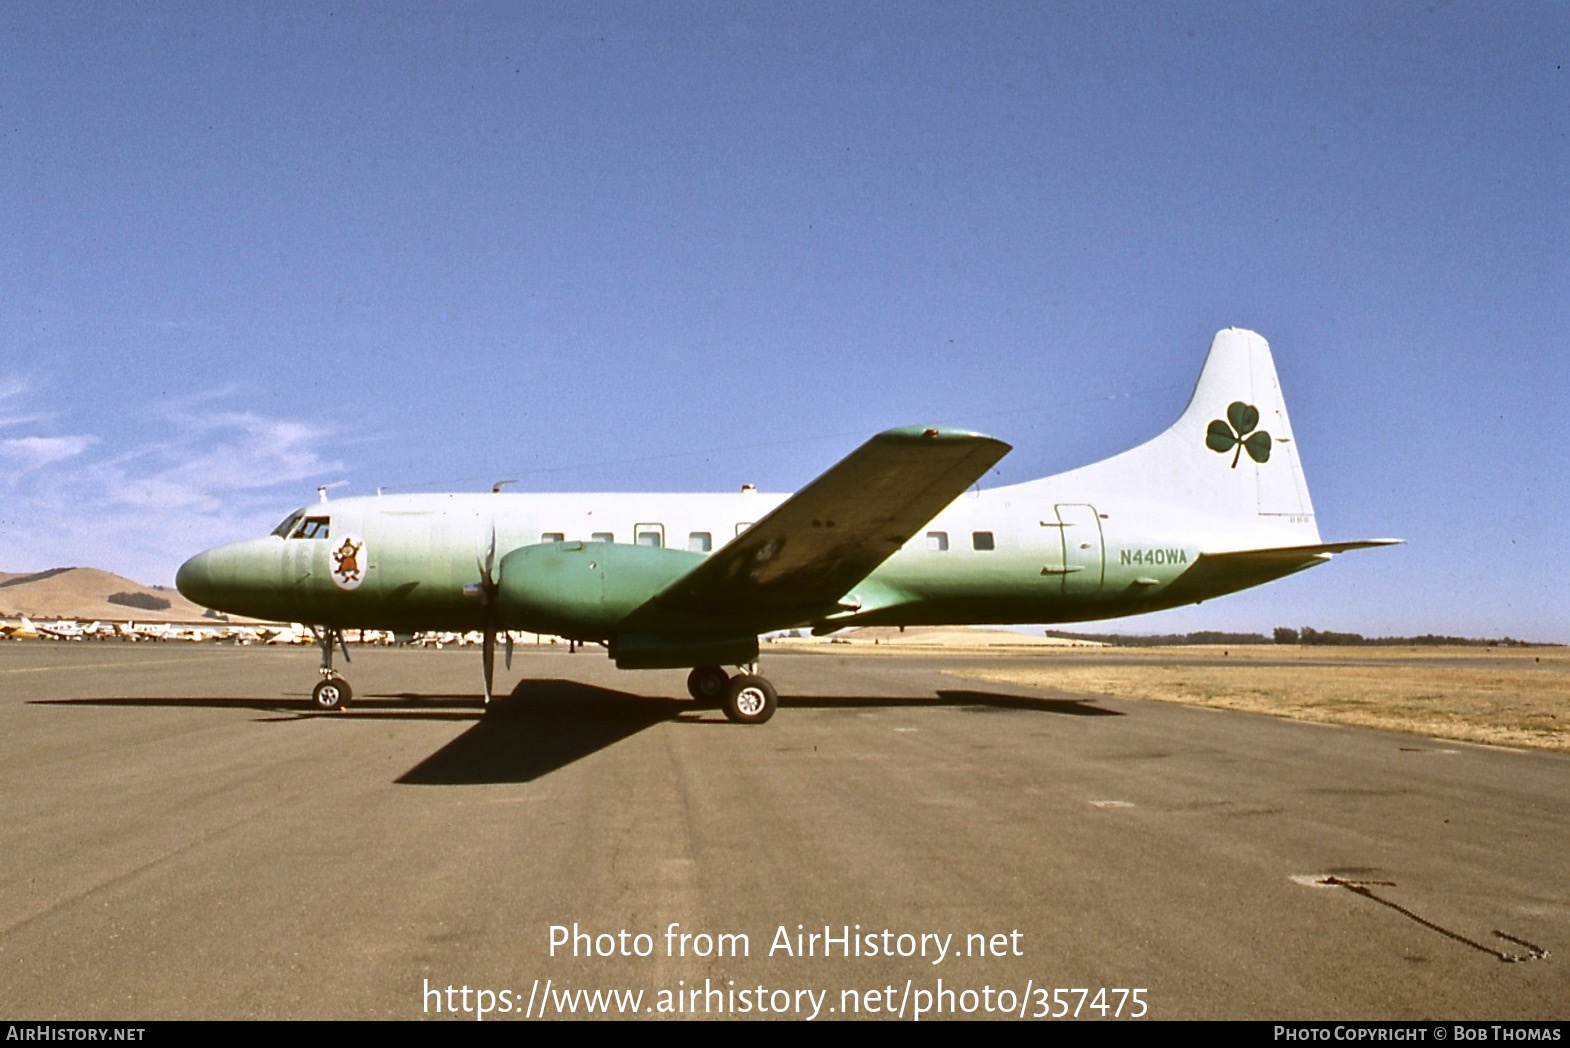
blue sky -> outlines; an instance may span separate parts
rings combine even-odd
[[[1570,641],[1566,412],[1570,377],[1570,8],[1560,3],[1240,4],[11,4],[0,19],[0,571],[89,563],[157,584],[199,548],[264,532],[326,482],[337,496],[393,490],[482,489],[513,476],[521,490],[794,490],[881,427],[935,421],[980,428],[1016,445],[991,482],[1021,481],[1095,460],[1155,435],[1181,410],[1215,330],[1250,326],[1272,342],[1325,539],[1404,536],[1407,547],[1357,554],[1265,589],[1125,624],[1137,631],[1301,625],[1376,633],[1432,631]]]

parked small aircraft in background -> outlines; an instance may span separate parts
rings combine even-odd
[[[179,591],[197,604],[256,618],[314,624],[323,659],[313,703],[330,710],[348,703],[351,688],[332,668],[344,628],[482,633],[485,699],[491,698],[497,633],[519,630],[603,643],[620,668],[691,668],[688,689],[699,701],[720,702],[731,721],[761,724],[776,710],[776,690],[757,670],[759,634],[804,626],[821,635],[851,626],[1076,622],[1138,614],[1184,605],[1261,584],[1325,562],[1336,553],[1400,541],[1321,542],[1268,344],[1253,332],[1229,328],[1217,334],[1189,405],[1171,429],[1128,452],[1058,476],[987,490],[972,487],[1010,448],[989,436],[947,428],[912,427],[881,432],[796,494],[444,494],[354,498],[321,503],[291,513],[270,536],[211,549],[188,560],[176,575]]]
[[[7,639],[22,639],[33,640],[43,636],[25,615],[16,620],[8,620],[0,621],[0,635]]]
[[[86,625],[74,621],[62,620],[51,623],[34,623],[26,616],[22,616],[21,620],[24,631],[32,631],[37,635],[57,640],[69,640],[80,641],[86,636],[96,635],[100,624],[96,622]]]

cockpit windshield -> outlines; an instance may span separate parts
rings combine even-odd
[[[271,533],[276,536],[288,539],[324,539],[329,537],[330,517],[312,514],[308,517],[304,509],[290,515]]]
[[[287,538],[295,526],[304,515],[304,510],[294,512],[272,531],[272,535],[282,538]]]

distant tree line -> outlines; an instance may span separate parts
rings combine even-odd
[[[1506,636],[1502,638],[1472,638],[1443,635],[1394,636],[1366,637],[1357,633],[1316,630],[1310,626],[1297,629],[1278,627],[1272,632],[1276,644],[1299,644],[1305,646],[1353,646],[1360,645],[1521,647],[1534,646],[1534,642],[1520,640]]]
[[[1263,634],[1216,631],[1204,631],[1182,634],[1161,634],[1139,635],[1077,633],[1050,629],[1045,631],[1046,636],[1060,639],[1098,642],[1120,647],[1150,647],[1154,646],[1226,644],[1239,646],[1271,644],[1273,640]]]
[[[67,567],[61,567],[19,576],[0,582],[0,588],[11,587],[44,580],[74,570]]]
[[[108,603],[144,610],[166,610],[171,606],[171,602],[167,599],[147,593],[125,592],[111,594],[106,599]]]

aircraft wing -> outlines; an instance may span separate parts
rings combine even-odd
[[[984,435],[955,429],[912,427],[881,432],[631,614],[622,628],[653,632],[718,625],[741,632],[759,632],[794,625],[837,609],[839,600],[974,483],[1010,450],[1010,445]]]

